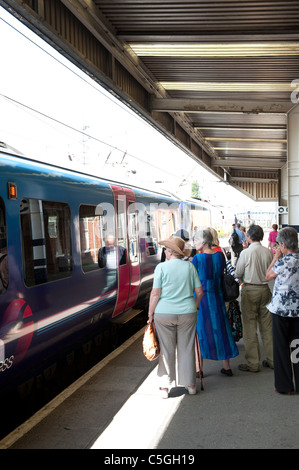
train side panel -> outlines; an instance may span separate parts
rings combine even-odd
[[[22,162],[8,157],[2,162],[1,173],[1,193],[6,211],[7,243],[9,275],[9,282],[6,292],[0,296],[0,366],[0,386],[5,385],[13,379],[32,369],[47,356],[55,356],[60,349],[79,340],[89,330],[94,329],[109,320],[117,299],[117,275],[115,285],[108,290],[104,270],[99,268],[96,247],[90,248],[90,240],[83,247],[84,237],[89,237],[91,232],[86,225],[94,222],[98,208],[100,204],[113,208],[113,195],[109,185],[95,180],[71,177],[60,171],[44,173],[41,166]],[[7,199],[7,181],[16,183],[17,199]],[[99,232],[100,246],[103,241]]]
[[[187,204],[184,209],[176,199],[147,191],[101,180],[97,178],[44,164],[2,152],[0,158],[0,273],[5,271],[4,266],[8,264],[8,285],[0,284],[0,394],[15,386],[44,367],[50,361],[57,359],[72,346],[80,343],[89,335],[104,331],[109,321],[126,322],[126,314],[143,307],[148,298],[152,285],[154,269],[161,259],[161,247],[158,242],[169,237],[185,223]],[[189,212],[186,220],[191,220]]]

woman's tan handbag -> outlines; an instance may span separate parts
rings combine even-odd
[[[148,323],[145,329],[145,331],[143,339],[143,352],[145,356],[149,361],[153,361],[159,357],[160,351],[159,343],[157,338],[156,333],[154,322],[150,323]]]

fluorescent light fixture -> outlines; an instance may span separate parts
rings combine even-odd
[[[258,142],[277,143],[287,143],[287,139],[272,139],[252,138],[241,138],[221,137],[205,137],[205,140],[210,141],[222,141],[224,140],[230,142]]]
[[[198,125],[194,125],[194,129],[211,131],[210,130],[216,131],[214,130],[221,131],[231,131],[233,130],[235,132],[239,131],[244,132],[265,132],[273,132],[277,133],[279,131],[286,131],[286,127],[268,128],[264,129],[266,128],[243,127],[237,128],[239,127],[223,127],[219,126],[211,127],[206,127]]]
[[[270,83],[236,82],[231,82],[229,83],[223,82],[160,82],[161,86],[166,90],[189,91],[205,92],[209,91],[220,92],[287,92],[291,93],[293,89],[291,82],[287,83]]]
[[[273,147],[272,149],[262,148],[247,148],[221,147],[213,147],[214,150],[231,151],[244,151],[248,152],[249,151],[254,152],[258,151],[259,152],[273,152]],[[287,150],[285,149],[279,149],[279,152],[287,152]]]
[[[168,57],[259,57],[282,56],[294,56],[299,55],[299,42],[288,42],[246,43],[214,43],[210,44],[202,43],[168,43],[131,43],[130,46],[137,56]]]

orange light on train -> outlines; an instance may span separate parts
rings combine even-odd
[[[8,182],[8,199],[15,200],[17,199],[17,187],[16,183]]]

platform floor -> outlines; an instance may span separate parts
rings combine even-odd
[[[299,416],[299,394],[288,396],[281,395],[274,392],[273,371],[262,367],[259,373],[240,372],[237,367],[239,363],[244,362],[244,346],[242,340],[238,344],[240,355],[231,361],[234,377],[227,377],[220,374],[222,364],[216,361],[204,360],[204,391],[200,391],[200,380],[197,381],[198,394],[190,397],[183,388],[173,388],[167,400],[159,398],[156,372],[157,362],[151,363],[144,358],[142,351],[143,329],[102,361],[23,425],[0,441],[0,449],[109,449],[113,452],[117,449],[293,449],[299,447],[298,420]]]

